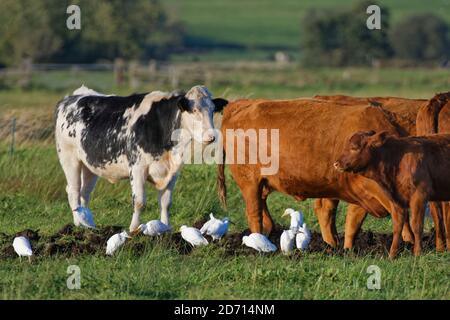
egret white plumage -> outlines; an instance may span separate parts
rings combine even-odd
[[[20,259],[23,255],[24,256],[28,257],[28,260],[31,261],[31,257],[33,254],[30,242],[27,238],[23,236],[18,236],[20,237],[15,237],[13,241],[13,246],[14,250],[18,255]]]
[[[299,231],[298,230],[302,225],[304,221],[303,213],[300,211],[295,211],[294,209],[290,208],[289,208],[285,210],[282,216],[283,217],[289,215],[291,219],[290,222],[290,229],[291,229],[295,232]]]
[[[229,225],[231,222],[228,217],[223,218],[222,220],[218,219],[213,216],[213,213],[210,213],[210,220],[207,221],[200,230],[201,233],[204,234],[210,235],[213,239],[214,240],[218,240],[222,238],[227,232],[229,227]]]
[[[208,243],[207,239],[203,237],[202,233],[196,228],[192,227],[188,227],[184,225],[180,227],[180,230],[182,238],[195,247],[196,246],[207,245]]]
[[[158,236],[171,230],[171,227],[168,225],[163,223],[159,220],[152,220],[144,224],[142,224],[138,227],[139,231],[148,236]]]
[[[85,207],[78,207],[77,209],[73,210],[74,222],[74,223],[77,227],[81,225],[87,228],[91,228],[95,230],[96,226],[94,222],[93,215],[90,209]]]
[[[259,252],[273,252],[277,250],[277,247],[265,236],[259,233],[253,233],[248,236],[244,236],[242,240],[243,240],[243,244],[258,251]]]
[[[311,234],[305,223],[303,223],[302,227],[300,227],[296,236],[296,245],[298,249],[302,250],[302,251],[307,249],[311,240]]]
[[[115,251],[121,247],[126,241],[126,239],[130,237],[126,231],[123,231],[123,232],[115,234],[108,239],[107,243],[106,254],[109,255],[113,255]]]
[[[294,230],[288,229],[290,230],[284,230],[280,238],[280,245],[281,251],[285,254],[290,254],[292,251],[294,247],[294,243],[296,238],[296,234]]]

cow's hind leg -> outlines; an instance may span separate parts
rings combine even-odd
[[[443,222],[443,218],[444,214],[443,210],[443,204],[436,202],[429,202],[430,214],[432,218],[434,224],[435,232],[435,240],[436,250],[440,252],[444,251],[445,249],[444,237],[445,229]]]
[[[264,187],[262,191],[262,204],[261,202],[262,208],[262,216],[263,232],[268,235],[273,231],[274,226],[274,222],[272,218],[271,217],[267,204],[267,198],[270,193],[270,189],[266,187]]]
[[[241,189],[244,199],[246,206],[246,212],[249,228],[252,233],[262,233],[263,229],[262,221],[263,219],[262,215],[263,205],[262,197],[261,193],[261,189],[258,183],[250,183],[243,189]]]
[[[446,202],[442,204],[443,208],[443,215],[445,230],[446,238],[446,242],[447,250],[450,251],[450,202]]]
[[[69,152],[60,152],[59,155],[60,162],[64,172],[67,181],[66,192],[67,192],[69,205],[72,211],[76,210],[80,205],[80,200],[81,178],[81,163],[76,156]],[[74,218],[74,222],[76,221]]]
[[[340,200],[322,199],[316,199],[314,202],[314,211],[318,219],[319,224],[323,240],[329,245],[336,248],[338,239],[335,220],[336,218],[336,213],[339,201]]]
[[[129,229],[132,232],[138,228],[140,224],[140,214],[143,210],[145,208],[146,202],[145,184],[147,177],[146,170],[142,170],[139,168],[132,168],[130,175],[131,186],[132,190],[132,201],[134,210],[132,218]]]
[[[90,197],[90,195],[95,187],[97,180],[98,177],[87,168],[86,166],[82,165],[81,172],[81,205],[84,207],[89,207]]]

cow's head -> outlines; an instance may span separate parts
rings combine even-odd
[[[342,172],[352,172],[357,173],[363,170],[373,161],[375,154],[384,144],[388,135],[388,133],[384,131],[376,134],[375,131],[361,131],[352,135],[350,139],[346,143],[340,157],[338,159],[334,164],[335,169]]]
[[[182,118],[181,120],[182,128],[189,131],[192,137],[197,141],[206,144],[214,142],[215,140],[213,117],[214,112],[220,112],[228,102],[227,100],[219,98],[213,99],[211,94],[205,86],[193,86],[179,101],[179,106],[182,111]]]

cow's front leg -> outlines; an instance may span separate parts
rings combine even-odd
[[[131,233],[139,227],[140,223],[140,214],[145,207],[146,203],[145,183],[147,178],[146,170],[143,170],[139,168],[133,168],[131,171],[130,176],[132,192],[132,201],[134,210],[130,226],[129,228]]]
[[[170,225],[169,220],[170,216],[170,212],[169,212],[172,202],[172,192],[175,186],[178,175],[174,175],[165,189],[159,191],[158,202],[159,202],[160,212],[160,220],[165,224]]]
[[[333,248],[337,246],[338,237],[335,223],[337,208],[339,200],[325,199],[316,199],[314,202],[314,211],[318,219],[319,224],[323,240]]]
[[[425,199],[423,195],[420,192],[416,191],[412,197],[410,202],[411,214],[411,222],[412,230],[414,234],[414,255],[418,257],[421,253],[422,249],[421,243],[422,245],[423,223],[424,223]]]

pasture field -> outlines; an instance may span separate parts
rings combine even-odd
[[[295,57],[299,55],[300,40],[302,36],[301,20],[310,8],[321,9],[341,10],[349,7],[359,1],[353,0],[348,0],[336,2],[335,0],[282,0],[278,1],[264,0],[229,1],[225,0],[198,0],[188,1],[168,0],[165,5],[186,25],[187,35],[187,44],[191,47],[208,50],[201,54],[192,54],[193,60],[200,55],[202,59],[221,60],[245,59],[250,60],[262,60],[270,57],[270,53],[279,50],[288,52]],[[409,15],[426,12],[434,13],[449,21],[450,17],[447,13],[450,8],[449,2],[445,0],[398,0],[394,1],[380,0],[375,2],[389,9],[390,20],[392,25]],[[186,60],[186,54],[182,54],[178,58]]]
[[[422,256],[415,258],[405,249],[395,261],[389,261],[383,249],[372,253],[312,252],[290,258],[277,254],[270,256],[254,254],[230,254],[220,245],[197,248],[189,254],[182,254],[162,241],[152,241],[142,237],[133,239],[114,258],[106,257],[100,252],[89,254],[38,256],[31,265],[26,261],[0,255],[0,299],[286,299],[450,299],[450,254],[427,249]],[[64,177],[58,162],[51,135],[53,107],[59,99],[83,83],[101,91],[127,94],[135,90],[114,87],[111,73],[81,73],[74,77],[66,72],[52,72],[45,75],[35,75],[30,91],[7,89],[0,91],[0,246],[8,236],[25,229],[38,229],[41,235],[50,236],[72,221],[66,198]],[[283,69],[216,71],[210,88],[215,95],[232,99],[243,97],[291,98],[316,94],[391,95],[415,98],[430,97],[436,92],[450,90],[450,79],[446,70],[372,70],[364,69],[330,70],[326,69],[305,71],[292,67]],[[183,224],[191,224],[202,219],[212,211],[218,216],[228,215],[236,224],[231,227],[230,233],[240,232],[247,228],[241,195],[227,171],[228,197],[228,211],[221,208],[215,190],[216,167],[206,165],[187,165],[182,171],[175,189],[171,223],[176,229]],[[127,228],[131,218],[131,198],[128,180],[112,185],[101,179],[94,192],[91,205],[98,227],[119,226]],[[269,197],[269,207],[276,222],[285,226],[289,223],[280,217],[286,207],[302,208],[309,227],[317,233],[319,229],[310,200],[300,203],[280,194],[274,194]],[[363,226],[363,230],[377,233],[391,233],[391,220],[368,217]],[[81,290],[69,290],[66,285],[68,265],[78,265],[81,270]],[[142,217],[143,221],[159,218],[155,189],[148,187],[148,206]],[[366,271],[371,264],[381,268],[381,290],[367,290],[366,283],[369,275]],[[17,117],[17,144],[13,155],[9,153],[10,143],[9,128],[11,117]],[[337,217],[338,231],[342,234],[346,205],[341,203]],[[138,91],[155,90],[155,83],[145,83]],[[185,88],[193,84],[191,79],[181,79],[180,87]],[[157,89],[171,90],[170,86],[162,84]],[[426,231],[430,233],[432,225],[427,220]]]

